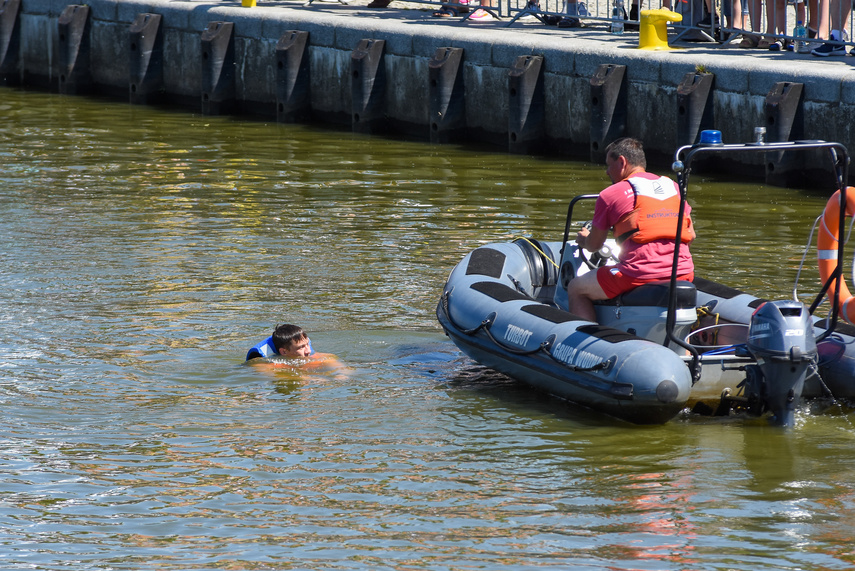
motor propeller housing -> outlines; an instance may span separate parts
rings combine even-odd
[[[793,425],[795,410],[799,403],[807,371],[810,366],[817,358],[817,348],[809,311],[805,304],[795,301],[774,301],[765,303],[756,309],[750,320],[747,344],[747,349],[756,361],[760,374],[748,375],[748,393],[759,398],[763,410],[771,411],[777,424]]]

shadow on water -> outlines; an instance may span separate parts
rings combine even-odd
[[[634,425],[612,418],[534,389],[523,383],[466,359],[459,363],[445,384],[448,395],[459,404],[467,404],[473,407],[502,408],[517,415],[537,417],[547,416],[576,425],[595,427],[600,426],[621,426],[628,429]]]
[[[625,430],[656,430],[656,428],[629,423],[555,397],[472,361],[461,354],[455,358],[446,352],[437,353],[438,359],[429,367],[427,362],[421,362],[421,354],[417,351],[411,358],[410,364],[423,369],[428,377],[439,382],[437,387],[444,389],[453,401],[476,408],[503,408],[516,414],[536,417],[549,416],[554,418],[556,422],[567,422],[570,426],[601,427],[619,427]],[[765,430],[764,434],[786,434],[788,430],[780,427],[772,426],[768,417],[755,417],[735,412],[727,416],[713,416],[706,414],[698,414],[686,409],[667,424],[671,426],[729,426]],[[850,428],[855,429],[853,422],[855,407],[853,403],[832,399],[815,399],[803,403],[798,412],[798,425],[795,430],[803,429],[811,424],[811,418],[821,415],[840,418],[846,422]]]
[[[347,357],[356,377],[375,379],[379,376],[393,376],[398,382],[421,383],[442,391],[456,404],[476,415],[483,415],[485,410],[500,411],[535,418],[551,417],[556,423],[566,423],[566,427],[606,427],[644,431],[656,428],[631,424],[555,397],[477,363],[466,356],[446,338],[436,334],[402,331],[368,331],[357,333],[343,331],[339,332],[324,332],[317,337],[325,347],[331,347]],[[726,426],[768,429],[768,434],[785,433],[784,429],[770,426],[768,417],[757,418],[742,414],[719,417],[693,413],[687,409],[667,424],[674,426]],[[840,418],[851,424],[853,408],[851,403],[829,399],[816,399],[803,404],[798,413],[800,426],[804,427],[812,416],[825,415]]]

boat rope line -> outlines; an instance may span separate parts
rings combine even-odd
[[[831,399],[832,401],[832,405],[839,405],[838,401],[831,390],[825,382],[821,375],[819,368],[818,363],[814,361],[811,361],[809,366],[812,371],[817,377],[821,385]]]
[[[589,367],[581,367],[567,363],[558,359],[552,354],[551,349],[554,343],[555,335],[551,335],[545,340],[539,344],[536,348],[528,350],[515,348],[503,343],[494,337],[490,329],[494,321],[495,314],[490,314],[477,329],[483,328],[487,336],[494,344],[511,353],[522,356],[531,355],[542,351],[554,361],[559,364],[564,366],[573,371],[584,372],[595,371],[609,368],[612,364],[611,359],[607,359]]]
[[[802,270],[804,266],[807,255],[813,242],[813,237],[819,223],[824,217],[824,212],[816,218],[811,228],[807,241],[796,275],[792,293],[794,301],[798,301],[798,286]]]
[[[491,314],[488,318],[484,320],[476,327],[472,329],[464,329],[457,324],[452,318],[449,309],[449,297],[454,288],[444,292],[441,299],[441,306],[445,315],[448,320],[457,330],[466,335],[469,336],[473,335],[486,326],[491,323],[490,318],[496,314]]]
[[[527,238],[523,237],[518,237],[517,240],[522,240],[530,245],[540,254],[554,266],[560,269],[560,266],[545,253],[537,245]]]
[[[484,330],[489,339],[495,344],[503,349],[508,351],[511,353],[522,356],[534,354],[543,350],[550,345],[549,341],[544,341],[537,347],[531,350],[519,349],[504,344],[494,337],[490,329],[493,323],[489,316],[483,323],[484,325]],[[491,316],[495,316],[495,314],[491,314]]]
[[[574,371],[583,372],[588,372],[609,369],[613,364],[612,358],[606,359],[588,367],[581,367],[564,362],[555,357],[549,349],[550,349],[554,340],[554,336],[552,336],[541,344],[541,347],[552,360]]]
[[[813,243],[813,237],[821,222],[822,229],[831,234],[825,222],[824,216],[824,212],[816,218],[811,228],[796,275],[792,295],[794,301],[798,301],[798,286],[802,270],[809,252]],[[855,225],[855,217],[851,217],[844,241],[844,244],[848,243]],[[827,253],[836,260],[837,250]],[[855,266],[853,266],[853,280],[855,280]],[[839,240],[833,240],[836,242]],[[818,256],[820,255],[818,250]]]
[[[707,330],[711,330],[710,339],[709,340],[711,345],[717,345],[718,337],[718,329],[720,314],[712,312],[708,306],[701,306],[696,308],[697,320],[691,327],[690,332],[686,339],[687,340],[696,334]],[[700,329],[700,325],[702,317],[710,317],[714,318],[714,324]]]
[[[842,410],[843,408],[843,403],[837,399],[833,393],[825,382],[820,373],[819,364],[815,361],[811,361],[810,366],[811,370],[817,377],[821,385],[831,400],[830,405]],[[851,421],[850,424],[851,427]]]
[[[534,349],[528,350],[521,350],[502,343],[494,337],[490,329],[496,319],[496,312],[491,313],[474,328],[464,329],[457,324],[450,315],[448,299],[453,289],[443,293],[441,300],[441,306],[448,321],[461,333],[468,336],[473,336],[483,329],[488,338],[496,345],[509,352],[520,356],[532,355],[542,351],[554,361],[574,371],[587,372],[607,369],[612,366],[612,359],[607,359],[588,367],[581,367],[567,363],[556,358],[551,351],[556,335],[551,335]]]

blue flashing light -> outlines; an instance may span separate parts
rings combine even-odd
[[[721,131],[715,130],[703,130],[700,135],[700,144],[705,145],[722,145],[722,138]]]

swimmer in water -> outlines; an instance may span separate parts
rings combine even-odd
[[[247,363],[254,365],[282,366],[312,369],[322,368],[331,369],[343,368],[342,365],[334,355],[327,353],[318,353],[313,350],[310,339],[304,330],[300,326],[289,324],[283,324],[276,327],[271,337],[251,348],[247,355]]]

